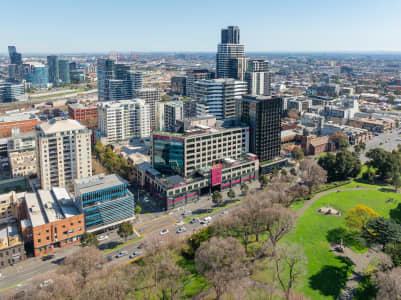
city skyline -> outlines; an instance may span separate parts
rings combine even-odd
[[[214,52],[220,39],[220,29],[231,25],[238,26],[241,30],[241,43],[246,45],[248,52],[401,52],[401,40],[396,38],[401,22],[398,16],[401,6],[399,1],[389,0],[382,4],[375,1],[363,1],[324,3],[314,0],[299,3],[292,1],[282,1],[278,3],[269,3],[265,1],[253,1],[251,5],[247,3],[220,2],[203,1],[202,6],[182,1],[135,3],[121,1],[119,5],[108,3],[99,4],[92,1],[81,2],[73,1],[68,4],[58,4],[57,14],[48,0],[43,0],[40,5],[24,1],[17,7],[8,2],[3,5],[3,9],[8,12],[0,21],[0,26],[9,29],[0,36],[0,52],[5,54],[8,45],[16,45],[21,53],[107,53],[111,51],[131,52]],[[20,15],[21,22],[16,22],[11,16]],[[42,14],[47,18],[37,18]],[[63,26],[58,25],[62,19]],[[381,19],[380,23],[374,21]]]

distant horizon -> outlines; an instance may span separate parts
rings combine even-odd
[[[107,56],[113,53],[117,53],[119,55],[127,55],[134,54],[132,55],[149,54],[203,54],[214,55],[218,51],[173,51],[175,50],[167,51],[124,51],[112,50],[105,52],[98,51],[66,52],[28,52],[24,53],[23,51],[19,50],[16,44],[17,48],[17,52],[21,53],[23,57],[30,56],[63,55],[86,55]],[[389,55],[394,54],[401,55],[401,50],[394,51],[388,50],[365,51],[351,50],[345,50],[315,51],[294,51],[279,50],[275,51],[246,51],[246,55],[265,54],[292,54],[296,55],[321,54],[348,54],[350,55],[354,54],[366,55],[364,54],[375,55]],[[0,56],[8,57],[8,52],[0,52]]]
[[[214,52],[220,40],[220,30],[234,24],[240,28],[240,42],[245,45],[246,53],[261,52],[277,53],[322,52],[370,53],[383,52],[397,53],[401,51],[401,40],[399,30],[401,26],[401,1],[397,0],[378,1],[374,0],[341,0],[333,1],[309,0],[300,1],[288,0],[277,1],[255,0],[250,1],[214,0],[205,0],[201,2],[178,0],[162,1],[158,0],[138,1],[116,0],[118,1],[72,0],[65,2],[20,0],[17,5],[10,0],[1,4],[4,13],[0,19],[0,26],[3,30],[0,36],[0,52],[7,53],[7,45],[15,45],[20,53],[106,53],[115,49],[122,49],[122,53],[133,51],[138,53],[153,52],[159,53],[184,52]]]

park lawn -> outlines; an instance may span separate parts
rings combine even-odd
[[[354,207],[358,204],[362,204],[372,208],[380,215],[384,217],[389,217],[391,210],[397,207],[397,204],[401,202],[401,194],[396,194],[389,191],[361,190],[359,191],[346,191],[328,194],[322,197],[314,203],[311,207],[307,209],[297,221],[296,228],[281,240],[282,243],[296,244],[303,249],[304,253],[307,258],[308,262],[305,275],[301,278],[296,287],[298,291],[303,293],[312,299],[337,299],[349,276],[353,268],[348,260],[338,257],[330,251],[330,243],[327,237],[328,233],[344,225],[344,215],[349,209]],[[341,211],[342,216],[325,216],[317,213],[317,209],[328,204]],[[262,269],[261,271],[255,273],[255,279],[263,281],[269,280],[269,276],[268,271]],[[394,201],[386,202],[389,198],[395,199]],[[366,249],[359,248],[358,251],[362,251]],[[392,214],[394,217],[395,209]]]
[[[138,237],[131,240],[126,241],[128,242],[122,243],[112,248],[106,249],[102,251],[105,253],[109,253],[122,248],[133,243],[140,241],[143,237],[143,236],[139,237]]]

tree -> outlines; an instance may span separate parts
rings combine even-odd
[[[122,239],[123,237],[125,241],[125,243],[128,237],[129,236],[133,234],[133,227],[131,223],[127,222],[124,222],[119,225],[119,227],[117,233]]]
[[[388,243],[390,244],[386,244],[384,252],[389,255],[391,258],[393,263],[395,267],[401,266],[401,243]]]
[[[67,257],[64,261],[63,267],[61,271],[65,274],[76,272],[81,279],[82,277],[82,285],[85,285],[88,277],[91,274],[96,270],[101,269],[105,261],[104,260],[103,253],[95,247],[85,247]]]
[[[400,225],[391,219],[387,219],[382,217],[374,217],[369,219],[362,231],[362,235],[367,241],[371,243],[375,243],[379,244],[383,246],[383,248],[389,243],[397,243],[401,242],[401,225]]]
[[[272,175],[270,176],[274,177],[277,177],[279,174],[279,170],[277,168],[273,168],[272,171]]]
[[[305,263],[307,258],[304,255],[302,249],[296,246],[290,246],[283,244],[278,247],[276,255],[273,258],[274,274],[283,290],[287,300],[291,300],[291,292],[296,282],[304,272],[304,269],[302,263]]]
[[[368,166],[367,170],[362,174],[362,178],[370,182],[374,182],[376,177],[376,174],[373,168],[369,166]]]
[[[375,283],[378,288],[377,297],[376,299],[391,300],[399,300],[401,293],[401,267],[397,267],[389,271],[383,272],[379,272],[374,278]]]
[[[401,178],[400,173],[396,172],[395,172],[392,177],[392,184],[394,187],[396,192],[398,192],[398,191],[401,186]]]
[[[269,180],[267,175],[260,175],[259,177],[259,181],[262,189],[264,189],[268,184]]]
[[[294,176],[298,175],[297,174],[297,172],[295,168],[293,166],[290,170],[290,174]]]
[[[91,246],[98,247],[99,242],[98,241],[95,234],[91,232],[85,232],[82,236],[80,240],[81,245],[82,247],[86,247]]]
[[[376,173],[382,180],[391,178],[393,174],[401,170],[401,152],[389,152],[384,150],[380,148],[370,149],[366,154],[366,157],[370,159],[367,164],[376,170]]]
[[[227,196],[231,199],[233,200],[236,196],[236,195],[233,189],[231,189],[227,192]]]
[[[268,240],[262,248],[262,252],[263,252],[271,247],[273,257],[276,253],[276,247],[277,243],[285,234],[289,232],[293,225],[295,220],[295,216],[293,212],[289,209],[285,208],[278,204],[273,204],[273,205],[265,209],[264,208],[262,221],[263,223],[264,229],[268,234]]]
[[[301,161],[304,157],[304,153],[300,147],[294,147],[291,152],[291,156],[297,161]]]
[[[314,159],[305,159],[300,162],[301,177],[308,187],[310,195],[312,192],[313,187],[317,185],[324,184],[327,180],[327,172],[320,166],[317,163]]]
[[[244,249],[238,240],[232,237],[224,238],[214,237],[208,241],[203,242],[196,252],[195,259],[196,269],[207,278],[206,279],[212,284],[216,293],[216,299],[221,299],[221,297],[230,287],[235,280],[239,280],[246,275],[246,270],[243,261],[246,258]]]
[[[142,207],[141,206],[137,204],[135,207],[134,211],[135,215],[137,215],[141,213],[142,209]]]
[[[345,216],[345,219],[347,226],[355,230],[359,231],[365,228],[367,223],[371,218],[380,216],[374,210],[364,205],[360,204],[354,208],[350,209]]]
[[[331,153],[319,158],[318,163],[323,169],[327,171],[327,179],[329,182],[333,181],[344,180],[358,176],[362,168],[361,163],[359,159],[356,154],[350,152],[350,151],[346,150],[339,152],[335,155]]]
[[[343,150],[349,147],[349,139],[346,133],[340,132],[336,132],[330,136],[330,139],[334,142],[337,149]]]
[[[247,194],[249,190],[249,187],[245,182],[241,184],[241,191],[244,195],[248,195]]]
[[[222,204],[223,200],[223,198],[220,192],[219,191],[215,191],[212,195],[212,201],[215,205],[219,205],[218,206]]]

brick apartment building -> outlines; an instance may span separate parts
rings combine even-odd
[[[7,122],[0,123],[0,138],[10,137],[12,134],[12,130],[15,128],[19,128],[20,133],[33,131],[35,130],[35,126],[40,124],[42,123],[40,120],[36,119],[30,119],[26,120],[23,120]]]
[[[51,251],[55,248],[62,247],[79,242],[81,237],[85,230],[84,217],[79,211],[65,189],[63,188],[52,188],[52,190],[38,190],[37,193],[25,193],[25,200],[28,218],[21,221],[21,228],[24,241],[32,243],[35,256],[42,255]]]
[[[97,127],[98,111],[97,106],[91,105],[93,106],[86,106],[81,104],[75,103],[77,104],[72,104],[68,106],[68,112],[69,118],[79,121],[86,126],[91,129],[95,129],[96,125]]]

